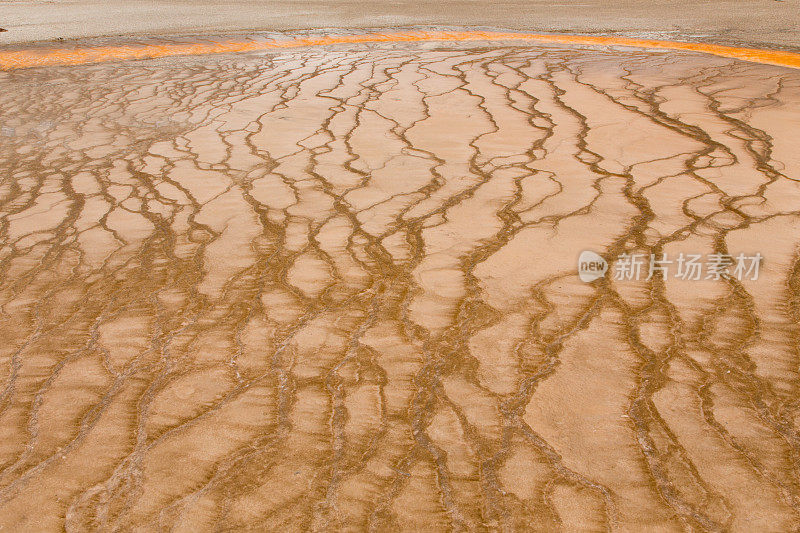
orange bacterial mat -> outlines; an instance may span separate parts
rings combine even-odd
[[[188,43],[141,44],[62,49],[52,48],[6,51],[0,51],[0,70],[8,70],[33,67],[88,64],[110,61],[240,52],[342,44],[393,42],[450,41],[517,41],[579,45],[621,46],[652,49],[682,50],[700,52],[723,57],[800,69],[800,53],[734,47],[709,44],[598,36],[562,35],[473,31],[406,31],[400,32],[297,37],[285,40],[231,40]]]

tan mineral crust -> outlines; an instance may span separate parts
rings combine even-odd
[[[800,528],[800,149],[800,71],[692,53],[621,48],[475,42],[360,45],[16,70],[0,73],[0,521],[1,531],[794,531]],[[672,271],[616,280],[622,254],[762,254],[759,276],[681,279]],[[588,283],[578,278],[578,256],[592,249],[611,263],[606,276]]]
[[[165,34],[194,34],[223,31],[234,32],[257,30],[300,30],[338,28],[354,29],[428,25],[479,26],[545,32],[602,33],[629,34],[642,37],[702,40],[721,40],[743,43],[800,47],[800,0],[0,0],[0,27],[9,31],[0,34],[0,44],[103,36]]]

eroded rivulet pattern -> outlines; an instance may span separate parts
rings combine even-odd
[[[2,403],[0,407],[0,525],[9,530],[42,530],[411,529],[788,530],[800,527],[798,372],[800,332],[800,157],[795,136],[800,118],[800,74],[794,71],[688,54],[546,48],[417,50],[382,47],[19,71],[0,75],[0,267]],[[584,285],[576,276],[577,255],[586,248],[615,257],[621,252],[762,253],[765,257],[759,281],[603,280]]]

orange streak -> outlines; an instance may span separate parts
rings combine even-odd
[[[448,41],[518,41],[575,45],[610,45],[643,48],[693,51],[753,62],[800,69],[800,53],[732,47],[709,44],[594,36],[535,34],[470,31],[407,31],[409,32],[371,33],[356,35],[333,35],[262,41],[242,40],[214,41],[195,43],[172,43],[110,46],[69,49],[37,49],[10,51],[0,51],[0,70],[8,70],[33,67],[87,64],[107,61],[145,59],[178,56],[201,55],[344,44],[391,42]]]

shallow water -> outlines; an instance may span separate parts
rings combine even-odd
[[[29,69],[0,73],[0,271],[2,407],[0,422],[0,523],[10,530],[157,529],[536,529],[791,530],[800,526],[797,419],[800,264],[800,154],[796,151],[800,72],[693,53],[475,44],[381,45]],[[759,277],[688,280],[657,274],[651,279],[613,279],[622,254],[762,254]],[[593,250],[612,262],[608,275],[588,284],[579,280],[576,261],[583,250]]]

